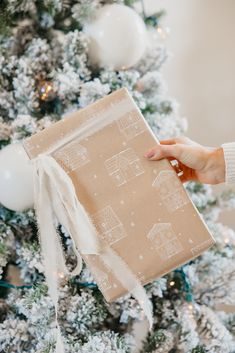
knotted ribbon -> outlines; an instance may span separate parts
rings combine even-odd
[[[138,279],[121,257],[107,244],[101,240],[93,223],[83,206],[77,197],[73,182],[69,176],[52,155],[41,154],[31,160],[33,167],[34,200],[42,257],[49,294],[52,299],[55,309],[57,330],[56,347],[55,353],[64,353],[64,349],[58,317],[59,279],[67,275],[79,275],[82,268],[82,261],[81,254],[86,255],[92,254],[99,256],[104,265],[108,268],[127,291],[135,297],[146,316],[148,320],[150,330],[153,323],[151,303],[147,296],[146,292]],[[63,225],[70,235],[73,243],[73,249],[77,258],[77,266],[71,273],[67,268],[63,252],[63,249],[57,229],[58,224]]]

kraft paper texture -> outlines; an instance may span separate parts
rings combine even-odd
[[[121,88],[87,107],[69,115],[34,135],[24,140],[24,147],[30,158],[34,158],[40,153],[47,153],[52,150],[51,154],[70,176],[74,184],[78,198],[92,219],[100,237],[109,244],[129,266],[144,285],[195,258],[213,245],[215,241],[203,219],[194,205],[171,164],[167,159],[152,162],[143,156],[145,152],[159,142],[148,125],[127,89]],[[85,255],[84,258],[106,300],[111,302],[127,292],[114,277],[111,271],[107,270],[96,255]],[[66,137],[70,141],[60,147],[62,139]]]

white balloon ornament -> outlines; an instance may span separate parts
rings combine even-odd
[[[118,70],[129,68],[136,64],[143,56],[147,45],[148,37],[146,26],[143,20],[134,10],[127,6],[119,4],[112,4],[110,5],[105,5],[97,11],[95,18],[84,26],[84,31],[88,37],[89,40],[88,51],[89,58],[92,65],[105,66]]]
[[[26,153],[23,147],[20,143],[16,143],[7,146],[0,151],[0,203],[5,207],[14,211],[22,211],[34,206],[33,205],[33,181],[32,166],[29,162],[29,158]]]

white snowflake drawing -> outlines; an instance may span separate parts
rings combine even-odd
[[[127,236],[127,233],[126,233],[123,225],[111,206],[107,206],[104,208],[92,215],[92,218],[97,228],[98,233],[102,236],[101,237],[111,245],[112,244]]]
[[[144,173],[144,170],[140,162],[140,160],[138,156],[132,148],[128,148],[113,156],[105,161],[105,166],[109,174],[113,179],[118,187],[126,183],[130,180]]]
[[[65,167],[69,169],[69,171],[73,171],[86,164],[90,161],[86,147],[82,146],[79,142],[75,141],[72,141],[64,146],[54,153],[54,157],[60,161]]]
[[[128,113],[124,115],[116,121],[117,124],[120,131],[125,137],[128,141],[129,140],[135,137],[145,131],[147,128],[144,122],[136,110],[133,110]]]
[[[161,170],[151,185],[157,190],[160,197],[162,201],[168,210],[168,211],[172,212],[182,207],[186,204],[190,202],[189,198],[186,193],[179,179],[173,170]]]
[[[157,223],[153,225],[153,226],[150,230],[147,235],[147,238],[152,242],[155,249],[162,260],[166,260],[177,254],[183,250],[183,247],[173,230],[171,224],[172,223]]]

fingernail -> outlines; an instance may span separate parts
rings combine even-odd
[[[150,158],[154,155],[154,151],[152,150],[150,151],[147,152],[147,154],[146,152],[144,156],[148,158]]]

